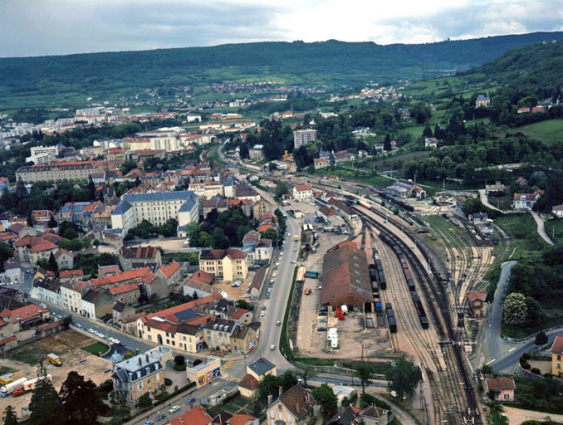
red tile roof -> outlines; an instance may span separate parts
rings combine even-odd
[[[485,300],[487,295],[486,292],[471,291],[467,296],[467,297],[471,303],[472,302],[478,299],[482,301],[484,301]]]
[[[302,191],[308,191],[312,190],[312,186],[309,184],[302,184],[304,185],[299,185],[295,186],[295,190],[299,192]]]
[[[60,272],[59,277],[62,278],[67,278],[72,277],[83,276],[83,270],[79,269],[77,270],[69,270]]]
[[[191,410],[172,419],[165,424],[169,425],[207,425],[212,423],[212,418],[203,407],[197,406]]]
[[[109,291],[112,296],[119,295],[128,292],[139,290],[139,286],[135,283],[125,283],[127,284],[120,285],[113,287],[109,288]]]
[[[80,293],[82,290],[92,285],[88,282],[84,282],[77,285],[73,288],[73,290]]]
[[[4,345],[15,340],[17,340],[17,337],[15,335],[11,335],[13,336],[10,336],[0,340],[0,346]]]
[[[47,313],[50,311],[47,309],[34,304],[31,304],[11,311],[11,315],[12,323],[16,323],[19,320],[26,320],[38,316],[42,313]]]
[[[563,336],[559,335],[555,337],[555,339],[553,344],[551,350],[552,353],[561,354],[563,354]]]
[[[91,280],[90,283],[98,286],[117,283],[135,279],[140,278],[150,278],[154,279],[154,275],[148,270],[149,269],[145,267],[138,269],[134,270],[115,274],[96,279]]]
[[[259,384],[258,380],[252,375],[250,374],[246,374],[241,380],[238,384],[238,386],[240,386],[249,390],[254,391],[258,388]]]
[[[171,274],[175,273],[180,267],[180,265],[174,260],[173,262],[166,266],[167,265],[162,265],[159,270],[167,280],[168,279],[173,275]]]
[[[217,293],[197,300],[192,301],[154,313],[147,315],[146,318],[149,319],[156,316],[159,317],[164,317],[197,307],[198,305],[202,306],[212,301],[217,300],[222,298],[221,294]]]
[[[244,425],[248,422],[250,421],[251,422],[256,420],[257,418],[254,417],[249,415],[243,414],[234,414],[233,416],[228,422],[229,425]]]
[[[206,272],[202,270],[198,270],[188,279],[194,282],[210,285],[212,284],[214,279],[214,275],[210,273]]]
[[[247,310],[242,308],[237,308],[237,310],[231,315],[231,319],[236,320],[237,320],[250,311]]]
[[[516,386],[513,379],[502,378],[494,379],[488,378],[490,379],[486,379],[487,388],[490,390],[497,391],[515,390]]]

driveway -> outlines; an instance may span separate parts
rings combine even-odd
[[[542,218],[534,211],[529,211],[536,222],[537,226],[537,231],[541,238],[547,243],[552,246],[555,244],[552,241],[548,236],[545,231],[544,222]]]
[[[481,203],[485,206],[491,209],[499,212],[503,213],[505,212],[501,210],[489,203],[488,198],[487,198],[485,189],[480,189],[479,192]]]

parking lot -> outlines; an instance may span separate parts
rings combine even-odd
[[[58,392],[62,384],[66,379],[69,372],[74,371],[93,381],[97,385],[111,378],[111,372],[112,366],[110,361],[104,359],[88,353],[80,348],[93,344],[95,341],[82,334],[69,330],[49,336],[28,344],[23,345],[0,356],[0,367],[6,366],[17,371],[29,379],[35,378],[37,374],[37,363],[42,360],[47,370],[52,377],[54,387]],[[22,408],[28,406],[31,400],[31,392],[17,397],[10,396],[0,399],[0,411],[4,411],[8,405],[13,405],[20,418],[22,414]],[[62,358],[62,367],[55,367],[47,361],[46,355],[50,353],[54,353]]]
[[[232,282],[228,283],[224,281],[220,281],[213,283],[213,287],[217,289],[225,291],[228,295],[229,298],[236,300],[243,299],[247,292],[248,287],[252,280],[255,274],[255,271],[249,271],[247,278],[238,283]],[[251,297],[246,297],[245,299],[249,299]],[[233,286],[233,284],[238,285],[240,286]]]

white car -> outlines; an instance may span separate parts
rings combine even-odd
[[[272,344],[270,348],[272,351],[275,350],[275,346],[276,348],[275,344]]]
[[[261,311],[260,316],[260,317],[264,317],[265,315],[265,311]]]
[[[245,294],[244,293],[243,298],[249,298],[252,296],[249,294]]]
[[[275,278],[277,274],[274,272],[272,275],[273,278]]]

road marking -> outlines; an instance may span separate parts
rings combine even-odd
[[[496,358],[486,363],[486,365],[488,365],[492,363],[496,360]]]
[[[512,348],[508,351],[511,352],[515,350],[517,348],[515,347]]]
[[[222,367],[223,370],[225,370],[229,368],[233,365],[234,361],[229,361],[225,363]]]

